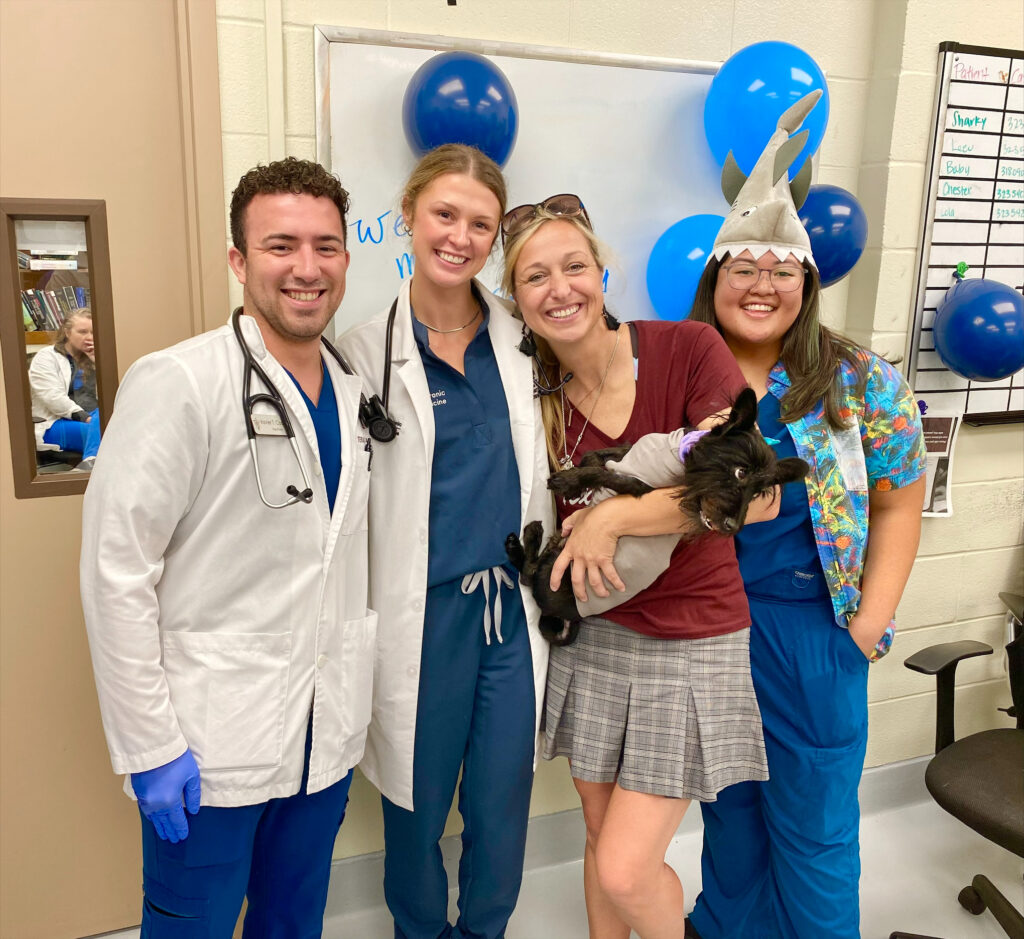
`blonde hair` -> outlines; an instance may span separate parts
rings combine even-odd
[[[507,190],[505,180],[499,167],[490,157],[474,147],[463,144],[445,144],[430,151],[421,158],[407,180],[403,193],[401,207],[407,222],[412,219],[417,199],[434,180],[446,174],[461,174],[466,175],[481,183],[495,195],[499,204],[499,218],[505,214],[507,202]]]
[[[502,291],[514,302],[514,314],[522,321],[522,314],[515,296],[515,271],[525,245],[543,226],[553,221],[561,221],[570,224],[583,236],[596,264],[603,270],[605,266],[605,248],[582,216],[557,215],[537,205],[535,209],[535,217],[506,239],[504,246],[504,266],[501,284]],[[566,447],[561,394],[548,394],[540,397],[541,410],[550,468],[555,469]],[[541,380],[551,388],[562,380],[560,362],[550,346],[542,337],[534,335],[537,352],[535,367]]]
[[[67,314],[60,326],[57,337],[54,343],[54,349],[62,355],[68,355],[72,354],[67,351],[66,345],[70,332],[75,320],[87,318],[91,321],[92,318],[91,309],[87,307],[80,307],[72,310]],[[72,356],[77,359],[77,356]]]

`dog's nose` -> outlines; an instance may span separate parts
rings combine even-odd
[[[733,534],[739,529],[739,525],[736,519],[730,517],[726,517],[722,519],[721,525],[724,532],[728,534]]]

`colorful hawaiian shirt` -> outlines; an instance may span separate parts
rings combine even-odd
[[[905,487],[926,473],[925,452],[919,409],[902,375],[888,363],[866,349],[860,352],[868,374],[863,398],[856,393],[857,371],[845,360],[840,367],[844,393],[840,414],[851,422],[848,428],[836,432],[825,420],[823,402],[788,427],[798,453],[810,466],[807,487],[812,524],[818,552],[830,592],[837,623],[845,628],[858,607],[868,536],[869,490],[891,490]],[[780,400],[792,384],[780,362],[770,373],[767,390]],[[892,622],[871,655],[872,662],[888,652],[895,632]]]

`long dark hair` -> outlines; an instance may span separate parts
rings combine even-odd
[[[820,322],[820,279],[817,271],[811,266],[805,273],[801,307],[798,317],[784,337],[780,359],[792,383],[781,402],[781,418],[784,423],[790,423],[804,416],[822,400],[827,423],[834,429],[841,430],[849,425],[841,414],[843,392],[838,369],[842,361],[849,363],[857,374],[856,393],[862,396],[867,375],[867,361],[864,348],[852,340],[828,328]],[[719,271],[723,262],[712,257],[699,282],[689,319],[709,324],[723,333],[715,312],[714,297]]]

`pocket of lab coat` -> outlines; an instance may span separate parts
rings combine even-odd
[[[343,535],[367,530],[368,525],[368,502],[371,453],[359,444],[353,453],[354,473],[350,494],[346,507],[340,530]]]
[[[212,770],[276,766],[282,762],[285,710],[292,642],[290,634],[178,633],[163,635],[164,666],[172,700],[182,731],[202,770]]]
[[[366,616],[343,621],[339,628],[327,630],[322,648],[327,649],[327,661],[322,670],[317,690],[323,705],[333,717],[329,725],[338,728],[339,738],[334,745],[339,749],[345,748],[351,739],[361,733],[369,723],[372,706],[373,676],[376,641],[377,613],[368,610]]]
[[[365,729],[371,719],[378,614],[374,611],[368,611],[368,615],[360,619],[347,621],[345,627],[343,659],[345,663],[347,680],[345,684],[347,721],[353,735]]]

